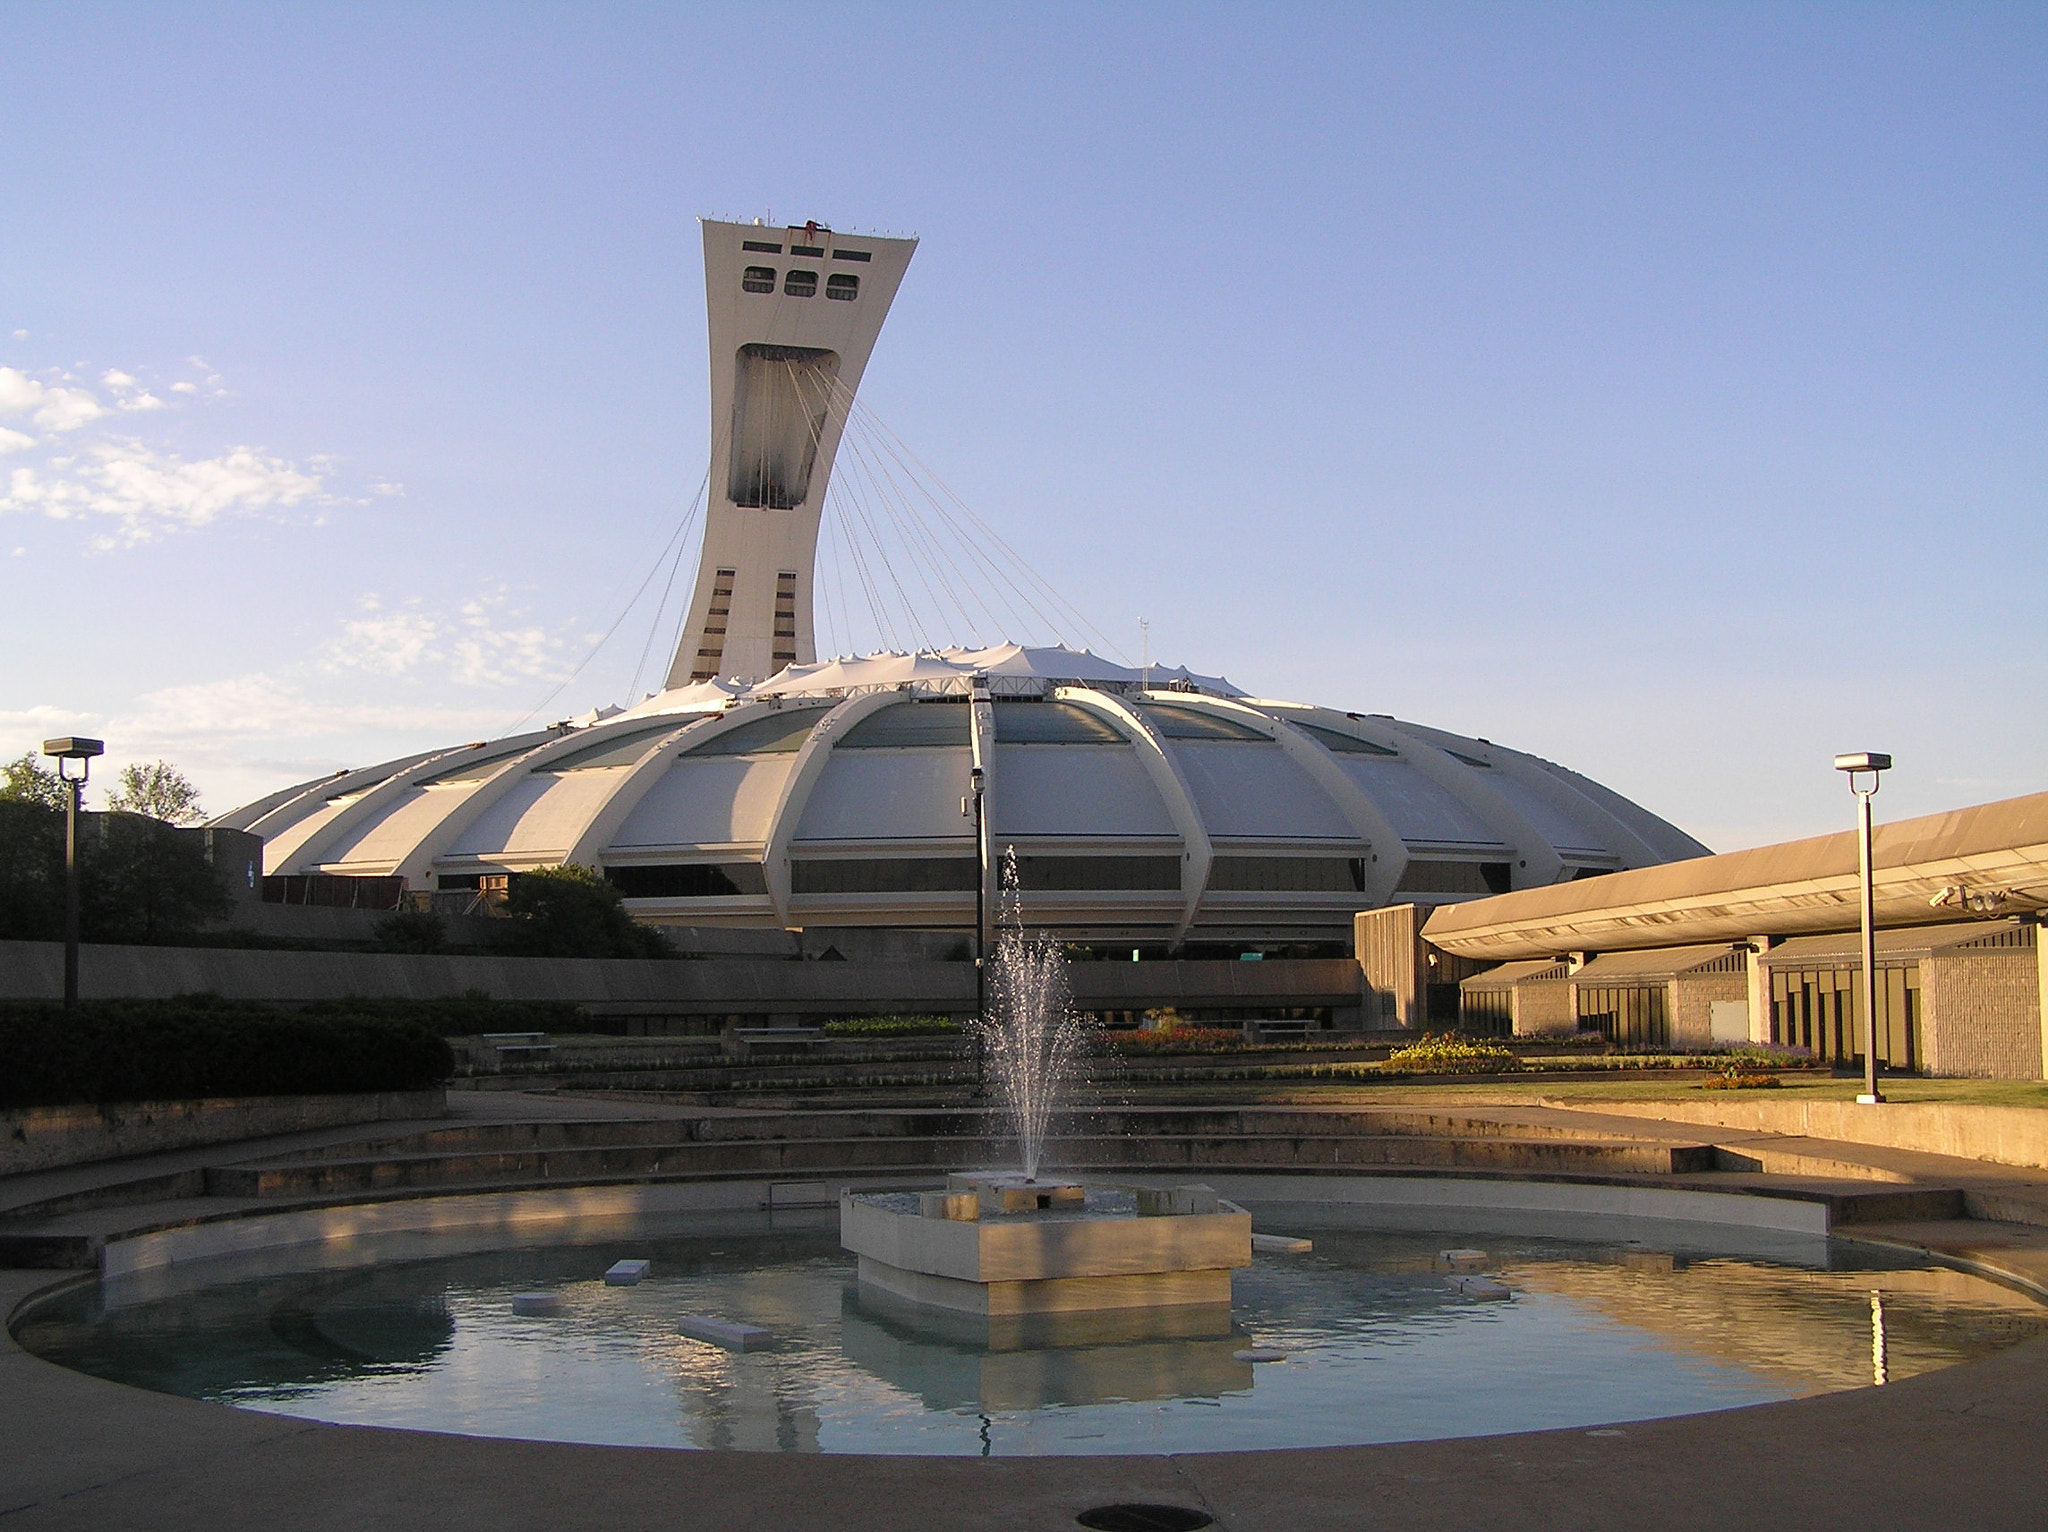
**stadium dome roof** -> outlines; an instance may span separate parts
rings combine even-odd
[[[980,760],[991,845],[1014,850],[1029,917],[1078,937],[1175,941],[1340,940],[1355,910],[1411,898],[1432,904],[1703,854],[1706,849],[1657,817],[1580,775],[1520,751],[1390,718],[1247,696],[1220,679],[1157,667],[1148,675],[1081,651],[1004,648],[876,655],[788,669],[768,683],[697,682],[586,723],[428,753],[307,784],[245,808],[221,822],[265,836],[268,871],[404,876],[413,888],[472,888],[491,876],[570,861],[602,866],[644,920],[690,925],[971,927],[980,866],[971,804],[973,763]]]

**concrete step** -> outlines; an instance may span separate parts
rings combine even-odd
[[[953,1166],[986,1153],[981,1136],[869,1136],[858,1138],[734,1138],[705,1142],[675,1139],[674,1125],[670,1142],[636,1142],[570,1147],[395,1153],[214,1167],[205,1174],[210,1196],[296,1198],[399,1189],[501,1183],[541,1184],[626,1177],[753,1174],[796,1175],[855,1166],[867,1169]],[[1183,1166],[1243,1168],[1412,1167],[1660,1175],[1701,1174],[1716,1169],[1712,1146],[1669,1143],[1403,1137],[1388,1135],[1137,1135],[1070,1135],[1049,1141],[1054,1163],[1152,1169]]]
[[[337,1145],[257,1163],[302,1163],[316,1159],[355,1160],[379,1155],[501,1152],[766,1140],[941,1137],[982,1140],[998,1132],[990,1112],[972,1109],[779,1111],[670,1120],[604,1119],[468,1124]],[[1195,1135],[1208,1137],[1261,1136],[1444,1138],[1479,1140],[1642,1143],[1649,1137],[1596,1126],[1584,1129],[1510,1122],[1469,1114],[1421,1111],[1192,1108],[1109,1108],[1079,1113],[1078,1131],[1109,1136]]]

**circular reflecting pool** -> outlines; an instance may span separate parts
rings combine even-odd
[[[1883,1383],[1982,1356],[2047,1329],[2048,1313],[2001,1285],[1867,1245],[1790,1237],[1729,1236],[1673,1226],[1613,1225],[1547,1233],[1482,1233],[1447,1216],[1439,1229],[1373,1229],[1355,1209],[1255,1206],[1258,1227],[1312,1238],[1307,1254],[1260,1253],[1236,1276],[1231,1306],[1043,1321],[1029,1329],[933,1318],[861,1292],[831,1213],[705,1216],[648,1223],[573,1245],[536,1245],[423,1258],[417,1241],[398,1252],[326,1251],[319,1270],[184,1269],[71,1290],[31,1310],[15,1332],[27,1349],[67,1366],[144,1388],[319,1420],[544,1440],[789,1452],[1053,1455],[1344,1445],[1602,1424],[1715,1409]],[[681,1326],[702,1318],[758,1328],[754,1350],[689,1338]],[[606,1267],[632,1257],[653,1263],[638,1286],[606,1286]],[[515,1313],[515,1297],[553,1294],[553,1313]]]

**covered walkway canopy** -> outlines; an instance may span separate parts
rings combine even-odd
[[[1858,857],[1854,831],[1732,853],[1701,857],[1439,907],[1429,917],[1422,934],[1431,945],[1460,957],[1490,961],[1546,958],[1569,952],[1601,952],[1844,931],[1857,926]],[[1873,850],[1877,924],[1888,927],[1951,923],[1961,918],[2026,914],[2048,909],[2048,792],[1876,827]]]

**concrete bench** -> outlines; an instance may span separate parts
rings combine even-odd
[[[494,1049],[502,1057],[532,1057],[550,1055],[556,1048],[544,1032],[481,1033],[481,1040]]]
[[[820,1027],[734,1027],[725,1035],[731,1047],[748,1053],[763,1049],[773,1050],[809,1048],[828,1040]]]
[[[1243,1023],[1247,1041],[1256,1042],[1284,1039],[1306,1039],[1311,1032],[1319,1030],[1316,1023],[1308,1020],[1268,1019],[1254,1019]]]

